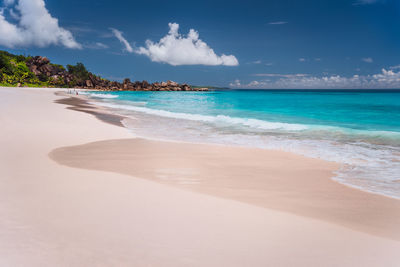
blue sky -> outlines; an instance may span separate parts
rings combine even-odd
[[[49,57],[53,62],[64,64],[83,62],[89,70],[110,79],[120,79],[127,77],[136,80],[160,81],[169,79],[199,85],[212,85],[242,88],[400,88],[400,0],[317,0],[209,1],[113,1],[99,0],[95,1],[81,0],[2,0],[2,12],[0,16],[0,48],[11,52]]]

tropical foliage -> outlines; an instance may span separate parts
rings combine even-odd
[[[89,79],[90,74],[86,68],[82,63],[78,63],[75,65],[67,65],[67,70],[61,65],[50,63],[47,64],[54,69],[70,75],[71,79],[67,84],[63,77],[58,75],[53,76],[42,73],[35,75],[29,68],[27,64],[32,58],[31,56],[15,55],[5,51],[0,51],[0,86],[9,86],[50,87],[72,87],[84,83],[84,81]]]
[[[41,84],[41,81],[35,76],[33,72],[30,71],[26,64],[26,63],[29,58],[21,55],[14,55],[9,53],[5,51],[0,51],[0,85],[7,86],[15,86],[19,84],[37,84],[45,86],[47,84]]]

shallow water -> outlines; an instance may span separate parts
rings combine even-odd
[[[339,91],[325,90],[234,90],[222,91],[206,92],[98,92],[88,93],[98,104],[112,108],[118,112],[134,119],[125,121],[125,125],[137,135],[150,137],[183,141],[226,144],[284,150],[344,164],[343,168],[337,172],[335,179],[343,183],[372,192],[400,198],[400,91],[374,90],[343,90]]]

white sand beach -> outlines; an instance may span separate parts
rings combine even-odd
[[[55,93],[55,89],[0,88],[0,266],[288,266],[400,266],[400,234],[400,201],[356,190],[334,182],[330,178],[339,165],[284,152],[206,145],[183,144],[135,139],[129,131],[116,123],[106,123],[89,113],[68,109],[66,105],[54,102],[66,97]]]

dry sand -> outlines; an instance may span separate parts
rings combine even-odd
[[[118,126],[118,118],[113,125],[94,119],[91,114],[75,111],[53,102],[61,98],[49,90],[0,88],[1,151],[0,156],[0,266],[400,266],[400,246],[398,230],[395,226],[399,218],[398,201],[352,189],[331,181],[329,177],[337,165],[282,152],[200,145],[181,144],[133,139],[127,130]],[[107,115],[93,114],[108,121]]]

